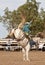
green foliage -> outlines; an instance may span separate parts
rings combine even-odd
[[[2,22],[2,17],[0,15],[0,22]]]
[[[37,16],[38,14],[38,9],[37,5],[32,3],[33,2],[28,2],[30,3],[27,3],[19,7],[18,10],[20,13],[21,14],[26,17],[26,21],[31,22],[29,21],[33,20],[34,17],[32,16]]]
[[[31,34],[35,34],[34,35],[39,32],[45,30],[45,11],[42,9],[40,13],[38,12],[39,6],[38,7],[39,3],[37,2],[35,1],[37,0],[31,0],[29,3],[29,0],[27,0],[27,1],[24,5],[20,6],[17,10],[9,11],[9,9],[7,7],[4,11],[4,14],[3,19],[2,19],[4,24],[6,24],[3,26],[6,26],[8,30],[9,30],[14,27],[17,28],[18,24],[22,21],[21,16],[22,15],[26,18],[26,22],[28,22],[32,21],[30,28],[31,32]]]
[[[32,22],[32,24],[30,28],[31,30],[31,34],[35,34],[34,35],[39,32],[43,32],[44,28],[44,23],[41,18],[42,17],[37,16],[39,17],[35,17],[37,18],[33,21],[35,22]]]
[[[9,30],[15,27],[16,28],[19,23],[21,18],[20,19],[19,13],[18,15],[16,10],[15,10],[11,12],[11,10],[10,12],[8,8],[7,8],[3,11],[5,11],[5,13],[3,17],[3,22],[7,28],[7,30]]]

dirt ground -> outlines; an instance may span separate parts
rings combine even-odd
[[[0,65],[45,65],[45,52],[39,51],[30,51],[29,54],[30,62],[28,61],[23,61],[22,56],[22,52],[21,51],[19,52],[20,51],[16,52],[17,51],[14,52],[10,51],[12,52],[8,51],[0,51]]]

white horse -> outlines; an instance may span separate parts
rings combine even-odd
[[[18,41],[17,41],[20,46],[22,46],[23,58],[23,60],[25,60],[29,61],[28,52],[29,54],[30,47],[30,43],[28,38],[27,38],[22,30],[18,28],[19,29],[14,30],[13,28],[12,31],[10,35],[14,34],[14,35]],[[34,37],[32,38],[34,42],[35,40],[36,44],[38,42],[39,44],[40,37]]]
[[[18,44],[22,46],[23,58],[23,60],[25,60],[29,61],[28,52],[29,54],[30,47],[30,43],[28,39],[25,35],[23,31],[20,29],[16,29],[15,31],[13,30],[15,36],[17,40],[21,40],[17,42],[19,43]]]

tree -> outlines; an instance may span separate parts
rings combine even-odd
[[[29,1],[30,0],[27,0],[27,4]]]
[[[44,12],[43,8],[41,8],[40,17],[41,15],[42,20],[44,23],[43,27],[44,25],[44,32],[45,30],[45,10]]]
[[[2,17],[0,15],[0,23],[2,21]]]
[[[8,30],[9,29],[10,30],[12,28],[23,27],[23,25],[27,22],[33,21],[32,22],[30,29],[32,34],[35,34],[38,32],[43,31],[45,28],[45,11],[44,10],[42,11],[41,9],[41,13],[38,12],[39,6],[40,3],[38,2],[35,1],[37,0],[30,0],[32,1],[26,0],[28,1],[17,9],[18,10],[9,11],[9,9],[7,8],[4,10],[5,14],[4,13],[3,19],[4,23]],[[34,33],[34,32],[35,32],[36,33]]]
[[[44,23],[40,16],[38,15],[35,19],[33,23],[32,21],[32,24],[30,28],[31,30],[31,34],[35,34],[34,35],[38,33],[39,32],[43,32],[44,28]]]
[[[3,23],[6,25],[3,25],[7,27],[7,30],[11,30],[12,28],[16,28],[19,23],[21,18],[20,19],[19,13],[18,15],[16,10],[12,11],[8,11],[10,10],[7,8],[3,11],[5,12],[3,18]]]
[[[34,19],[35,18],[33,17],[38,15],[38,10],[37,1],[36,4],[34,0],[34,3],[31,2],[33,1],[26,3],[18,8],[18,11],[22,14],[24,14],[22,15],[26,17],[26,21],[30,22],[30,21]]]

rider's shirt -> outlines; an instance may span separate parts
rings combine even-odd
[[[23,31],[27,34],[29,34],[30,30],[30,26],[27,24],[25,24],[23,28]]]

